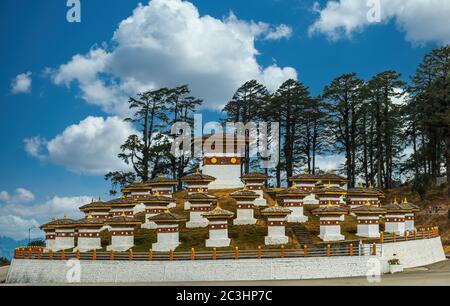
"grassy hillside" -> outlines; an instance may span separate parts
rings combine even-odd
[[[422,200],[417,193],[412,192],[410,187],[405,186],[399,188],[388,190],[386,192],[386,198],[385,202],[387,203],[391,201],[395,198],[400,199],[407,197],[408,201],[413,203],[421,207],[422,211],[418,213],[416,223],[420,227],[439,226],[441,237],[449,253],[450,251],[450,217],[449,219],[450,198],[448,195],[448,189],[446,186],[434,187],[430,188]],[[437,211],[433,211],[433,207],[437,208]]]
[[[395,198],[402,199],[406,196],[408,200],[420,206],[423,210],[418,214],[416,223],[418,227],[426,226],[425,227],[438,225],[441,230],[441,235],[444,243],[448,251],[450,251],[450,220],[447,212],[450,205],[450,198],[448,197],[446,188],[439,187],[431,188],[423,201],[419,196],[413,193],[409,187],[402,187],[386,191],[386,197],[383,204],[389,203]],[[229,236],[231,239],[231,246],[223,249],[233,249],[236,245],[241,249],[255,249],[259,246],[264,247],[264,237],[267,233],[266,220],[260,213],[258,208],[255,212],[255,216],[258,220],[257,225],[237,226],[233,226],[231,220],[229,223]],[[199,251],[208,250],[205,246],[205,241],[208,237],[208,228],[192,229],[186,229],[183,224],[180,229],[180,238],[181,244],[176,251],[189,251],[192,247]],[[156,242],[156,230],[137,229],[135,239],[136,247],[132,249],[137,252],[143,252],[148,250],[153,242]],[[317,207],[309,205],[305,207],[305,215],[309,216],[309,221],[305,225],[306,229],[310,232],[313,243],[321,244],[323,243],[317,236],[319,233],[319,219],[310,212]],[[209,193],[218,197],[220,206],[225,209],[236,212],[236,203],[229,195],[233,190],[214,190]],[[347,240],[361,240],[361,238],[356,236],[356,218],[347,214],[342,225],[342,232],[345,236]],[[175,198],[178,206],[170,210],[178,214],[188,216],[188,212],[183,208],[186,191],[182,191],[175,194]],[[304,242],[298,240],[288,228],[289,244],[285,247],[290,248],[300,248]],[[105,247],[109,242],[108,234],[106,232],[102,234],[102,243]],[[266,199],[270,205],[274,205],[274,200],[269,194],[265,194]],[[440,210],[436,213],[430,214],[429,209],[434,206],[439,206]],[[382,231],[384,229],[384,225],[382,221],[380,225]],[[144,216],[139,216],[143,221]]]

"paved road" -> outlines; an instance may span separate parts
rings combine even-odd
[[[102,284],[105,285],[151,285],[155,286],[159,285],[186,286],[206,286],[210,285],[223,286],[297,286],[312,286],[319,285],[323,286],[344,285],[354,286],[355,285],[373,285],[390,286],[394,285],[407,286],[420,286],[443,285],[450,286],[450,260],[445,261],[424,267],[408,269],[402,273],[391,275],[382,275],[380,283],[369,283],[366,278],[359,277],[355,278],[331,279],[309,280],[287,280],[265,281],[242,281],[220,282],[160,282],[132,284]],[[6,269],[0,267],[0,281],[3,275],[6,279]]]
[[[6,279],[7,274],[9,266],[3,266],[5,267],[0,267],[0,283],[4,283]]]

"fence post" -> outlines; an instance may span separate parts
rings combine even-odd
[[[441,235],[439,233],[439,228],[440,227],[436,226],[436,236],[437,236]]]
[[[427,236],[429,240],[430,238],[430,228],[427,228]]]
[[[217,253],[216,248],[213,248],[212,253],[212,259],[215,260],[216,260],[217,256]]]
[[[148,251],[147,256],[147,258],[150,262],[153,258],[153,255],[151,247]]]
[[[258,251],[257,256],[259,259],[262,257],[262,250],[260,244],[258,247]]]
[[[96,260],[97,258],[97,254],[96,249],[94,249],[92,255],[92,260]]]
[[[392,236],[393,242],[396,242],[396,233],[394,232],[393,231]]]
[[[308,248],[306,244],[304,246],[304,257],[307,257],[308,255]]]
[[[421,233],[422,239],[425,239],[425,232],[424,234],[425,229],[423,228],[421,228]]]
[[[191,248],[191,260],[195,260],[195,249],[193,248]]]
[[[66,250],[62,249],[61,254],[61,260],[64,260],[65,258],[65,251]]]
[[[110,252],[109,258],[110,260],[114,260],[114,252],[112,249]]]
[[[76,259],[79,260],[80,260],[80,251],[78,248],[76,251]]]
[[[237,245],[235,248],[235,259],[238,259],[239,257],[239,250]]]
[[[173,250],[170,250],[169,253],[169,260],[172,261],[174,257],[174,253]]]
[[[404,240],[407,241],[408,239],[408,233],[405,229],[404,236]]]
[[[380,235],[380,244],[383,244],[384,242],[384,232],[381,232]]]
[[[350,256],[353,256],[353,243],[350,243],[349,248],[349,252]]]
[[[41,248],[40,247],[38,255],[38,259],[42,259],[43,253],[43,249]]]
[[[377,243],[373,242],[372,249],[372,255],[375,256],[376,256],[376,244]]]
[[[128,256],[128,260],[130,260],[130,262],[133,258],[133,253],[132,249],[129,249]]]
[[[413,234],[413,239],[416,240],[417,238],[417,231],[418,230],[414,229]]]
[[[29,250],[28,254],[28,258],[31,259],[32,259],[33,251],[33,250],[31,247],[27,250]]]
[[[49,251],[49,260],[52,260],[53,258],[53,252],[51,248]]]
[[[327,256],[330,257],[331,255],[331,246],[329,243],[327,246]]]
[[[282,259],[283,258],[285,257],[284,245],[281,245],[280,255]]]

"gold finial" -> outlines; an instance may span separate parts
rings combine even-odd
[[[332,205],[331,200],[328,200],[328,204],[327,205],[328,207],[332,207]]]
[[[371,184],[373,183],[370,183],[369,188],[372,189],[375,187]]]
[[[255,166],[253,169],[253,173],[257,173],[257,170]]]
[[[278,203],[278,201],[275,201],[274,207],[275,205],[276,207],[279,206]]]
[[[403,203],[405,204],[408,203],[407,198],[408,197],[404,197]]]
[[[91,213],[89,213],[86,218],[87,219],[93,219],[93,217]]]
[[[65,213],[63,219],[67,219],[67,215]]]
[[[195,173],[196,175],[200,175],[201,174],[199,168],[197,168]]]
[[[308,168],[307,170],[305,167],[304,174],[309,174]]]
[[[397,199],[395,196],[393,204],[398,204]]]
[[[215,209],[221,209],[219,201],[218,203],[217,201]]]
[[[126,217],[125,211],[123,209],[120,216],[122,217]]]
[[[366,206],[370,206],[370,204],[369,200],[366,200],[365,204]]]
[[[167,208],[164,212],[167,214],[171,213],[170,212],[169,208],[168,210]]]
[[[246,190],[244,191],[248,190],[248,189],[247,185],[244,185],[243,190]]]
[[[160,195],[159,191],[155,191],[154,194],[154,196],[160,196]]]
[[[125,198],[126,197],[124,193],[123,195],[122,193],[121,198]]]

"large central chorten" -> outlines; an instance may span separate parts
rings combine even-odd
[[[202,164],[201,162],[202,173],[217,178],[207,186],[211,189],[242,188],[244,184],[241,180],[241,160],[244,156],[245,140],[244,136],[237,136],[232,133],[228,133],[224,134],[216,134],[194,139],[194,145],[200,145],[200,140],[203,150]]]

